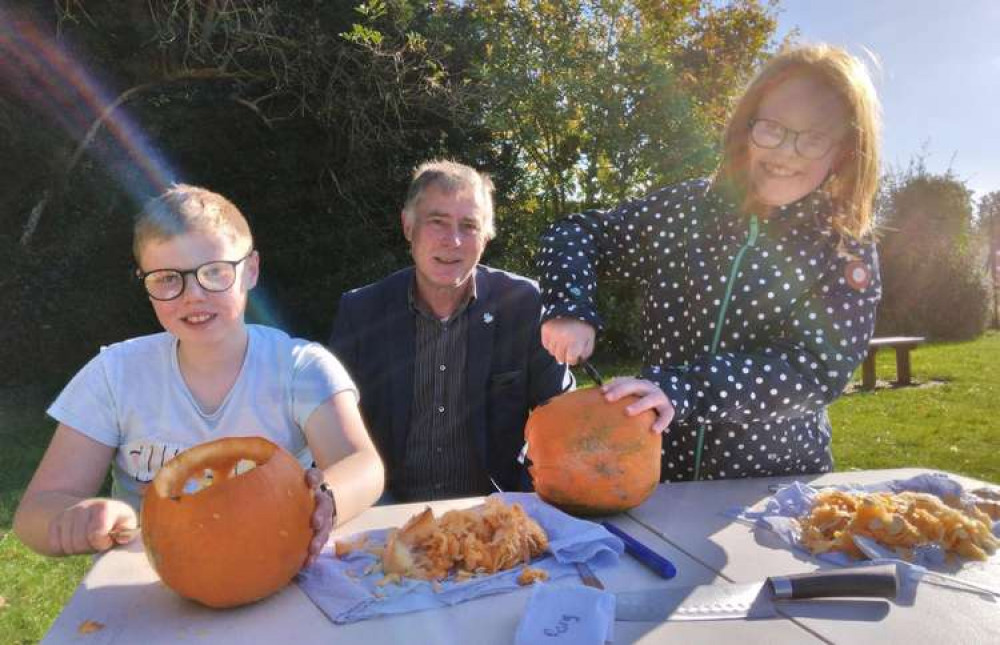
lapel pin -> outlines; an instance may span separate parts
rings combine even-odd
[[[483,320],[484,324],[489,324],[493,321],[494,317],[493,316],[490,312],[487,312],[483,314]]]

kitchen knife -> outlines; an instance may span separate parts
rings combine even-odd
[[[590,567],[584,562],[577,562],[575,565],[583,583],[587,586],[604,591],[605,588],[603,584]]]
[[[588,376],[599,386],[603,385],[603,378],[594,366],[586,359],[584,359],[581,364]]]
[[[819,571],[802,574],[770,577],[765,581],[746,584],[726,584],[654,589],[616,593],[616,621],[646,621],[650,622],[731,619],[753,619],[773,617],[777,614],[774,601],[818,598],[867,597],[895,598],[899,586],[895,565],[883,565]]]

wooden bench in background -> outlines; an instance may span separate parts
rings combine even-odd
[[[874,390],[876,385],[875,360],[878,349],[886,347],[894,348],[896,353],[897,379],[895,383],[900,386],[910,385],[912,381],[911,374],[910,351],[919,345],[924,343],[926,339],[922,337],[886,337],[882,338],[873,338],[869,343],[867,355],[863,364],[862,373],[862,390]]]

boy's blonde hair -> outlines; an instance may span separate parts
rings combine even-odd
[[[488,174],[480,172],[469,166],[449,160],[432,160],[419,165],[414,172],[412,181],[409,187],[402,211],[408,226],[412,226],[417,206],[425,191],[431,186],[435,186],[447,194],[453,194],[465,190],[471,190],[477,194],[485,208],[483,231],[486,240],[492,239],[495,235],[493,200],[494,185]]]
[[[749,185],[749,135],[750,123],[764,97],[769,91],[790,78],[805,75],[822,83],[839,96],[848,114],[847,132],[841,142],[838,157],[824,186],[833,203],[833,226],[838,232],[857,239],[867,236],[873,228],[873,202],[878,183],[879,165],[880,105],[871,79],[863,63],[841,48],[823,44],[790,48],[779,53],[768,61],[751,82],[737,103],[728,123],[723,140],[723,158],[716,175],[717,184],[734,189],[749,210],[761,208]]]
[[[191,232],[206,232],[221,234],[235,244],[245,240],[252,248],[253,242],[250,228],[245,218],[236,206],[223,196],[203,188],[184,184],[175,184],[161,195],[148,201],[137,217],[134,227],[133,252],[136,262],[140,262],[140,254],[145,245],[152,241],[162,241]]]

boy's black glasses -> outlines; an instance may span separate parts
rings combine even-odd
[[[143,285],[149,297],[161,301],[168,301],[178,298],[185,290],[187,274],[193,275],[202,289],[209,292],[222,292],[231,288],[235,281],[237,266],[251,256],[255,249],[251,248],[249,252],[239,260],[234,261],[222,260],[207,262],[193,269],[184,271],[172,269],[162,269],[146,272],[136,269],[136,276]]]
[[[780,147],[789,135],[793,135],[793,146],[797,153],[805,159],[817,160],[826,156],[837,142],[837,137],[829,133],[816,130],[795,131],[774,120],[766,119],[754,119],[749,122],[750,130],[750,137],[754,144],[761,148],[773,149]]]

